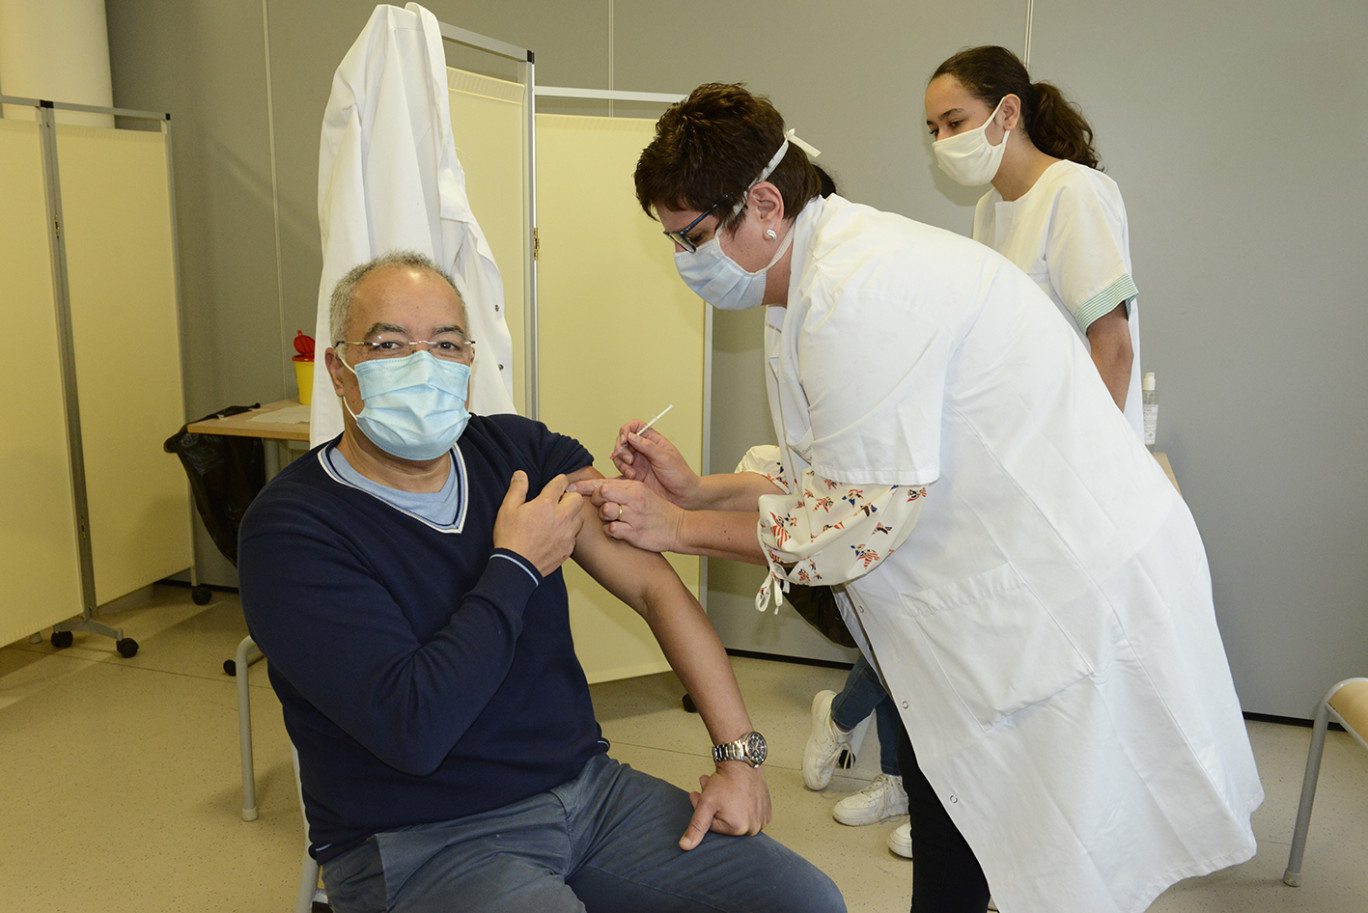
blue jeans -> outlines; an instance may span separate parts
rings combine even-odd
[[[447,913],[456,910],[484,913],[644,913],[743,913],[842,913],[846,908],[836,885],[812,865],[767,836],[733,837],[709,833],[697,848],[685,853],[676,846],[693,813],[686,792],[599,754],[573,781],[510,806],[452,821],[381,833],[323,866],[323,878],[334,913],[389,910],[398,913]]]
[[[843,730],[850,731],[874,711],[880,750],[880,765],[882,773],[895,777],[899,776],[898,751],[897,746],[902,727],[896,708],[877,675],[864,656],[860,655],[850,672],[841,692],[832,700],[831,716],[836,725]]]

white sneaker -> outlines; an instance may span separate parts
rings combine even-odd
[[[913,855],[912,850],[910,832],[910,822],[900,825],[891,832],[887,842],[888,848],[897,855],[904,858],[911,859]]]
[[[802,769],[805,783],[810,790],[821,790],[827,786],[842,754],[850,749],[852,733],[841,731],[831,719],[830,708],[836,695],[835,691],[825,690],[814,695],[811,711],[812,728],[805,750]]]
[[[840,823],[851,826],[863,826],[908,813],[908,799],[899,777],[881,773],[862,790],[839,801],[833,808],[833,816]]]

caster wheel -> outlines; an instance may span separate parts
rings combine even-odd
[[[122,657],[129,658],[135,656],[138,651],[139,647],[138,643],[132,638],[123,638],[116,641],[116,650]]]
[[[698,711],[695,703],[691,696],[687,693],[685,693],[682,698],[681,702],[684,710],[689,713],[697,713]]]
[[[54,631],[50,637],[50,641],[53,647],[60,649],[68,648],[73,644],[74,638],[72,631]]]
[[[226,659],[222,665],[224,673],[229,676],[235,676],[236,672],[236,663],[234,659]]]
[[[196,605],[206,605],[212,600],[212,591],[207,585],[199,585],[192,588],[192,602]]]

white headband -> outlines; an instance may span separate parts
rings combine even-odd
[[[759,175],[747,188],[733,209],[732,215],[738,213],[744,207],[749,190],[756,184],[767,179],[783,159],[789,148],[791,143],[804,151],[811,159],[820,155],[820,151],[796,136],[793,128],[785,133],[784,141]]]
[[[786,130],[784,141],[757,178],[752,182],[751,186],[769,177],[777,167],[787,152],[791,143],[804,151],[809,158],[815,158],[821,155],[819,150],[797,137],[795,129]]]
[[[778,150],[770,160],[757,178],[752,182],[750,186],[766,179],[771,175],[786,154],[790,145],[789,141],[786,137]]]
[[[790,141],[804,151],[809,158],[815,158],[820,156],[821,152],[817,149],[796,136],[796,129],[790,129],[785,133],[786,141]]]

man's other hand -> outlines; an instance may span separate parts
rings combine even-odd
[[[769,823],[771,816],[770,796],[763,772],[745,762],[728,761],[719,763],[713,776],[700,776],[701,791],[690,793],[694,813],[688,827],[679,842],[680,849],[689,850],[698,845],[709,830],[728,835],[756,835]]]
[[[583,522],[580,510],[582,496],[567,491],[568,479],[564,474],[553,477],[535,498],[527,500],[529,482],[526,473],[520,470],[514,473],[496,519],[493,536],[494,546],[512,551],[532,562],[543,576],[551,574],[571,555]]]

